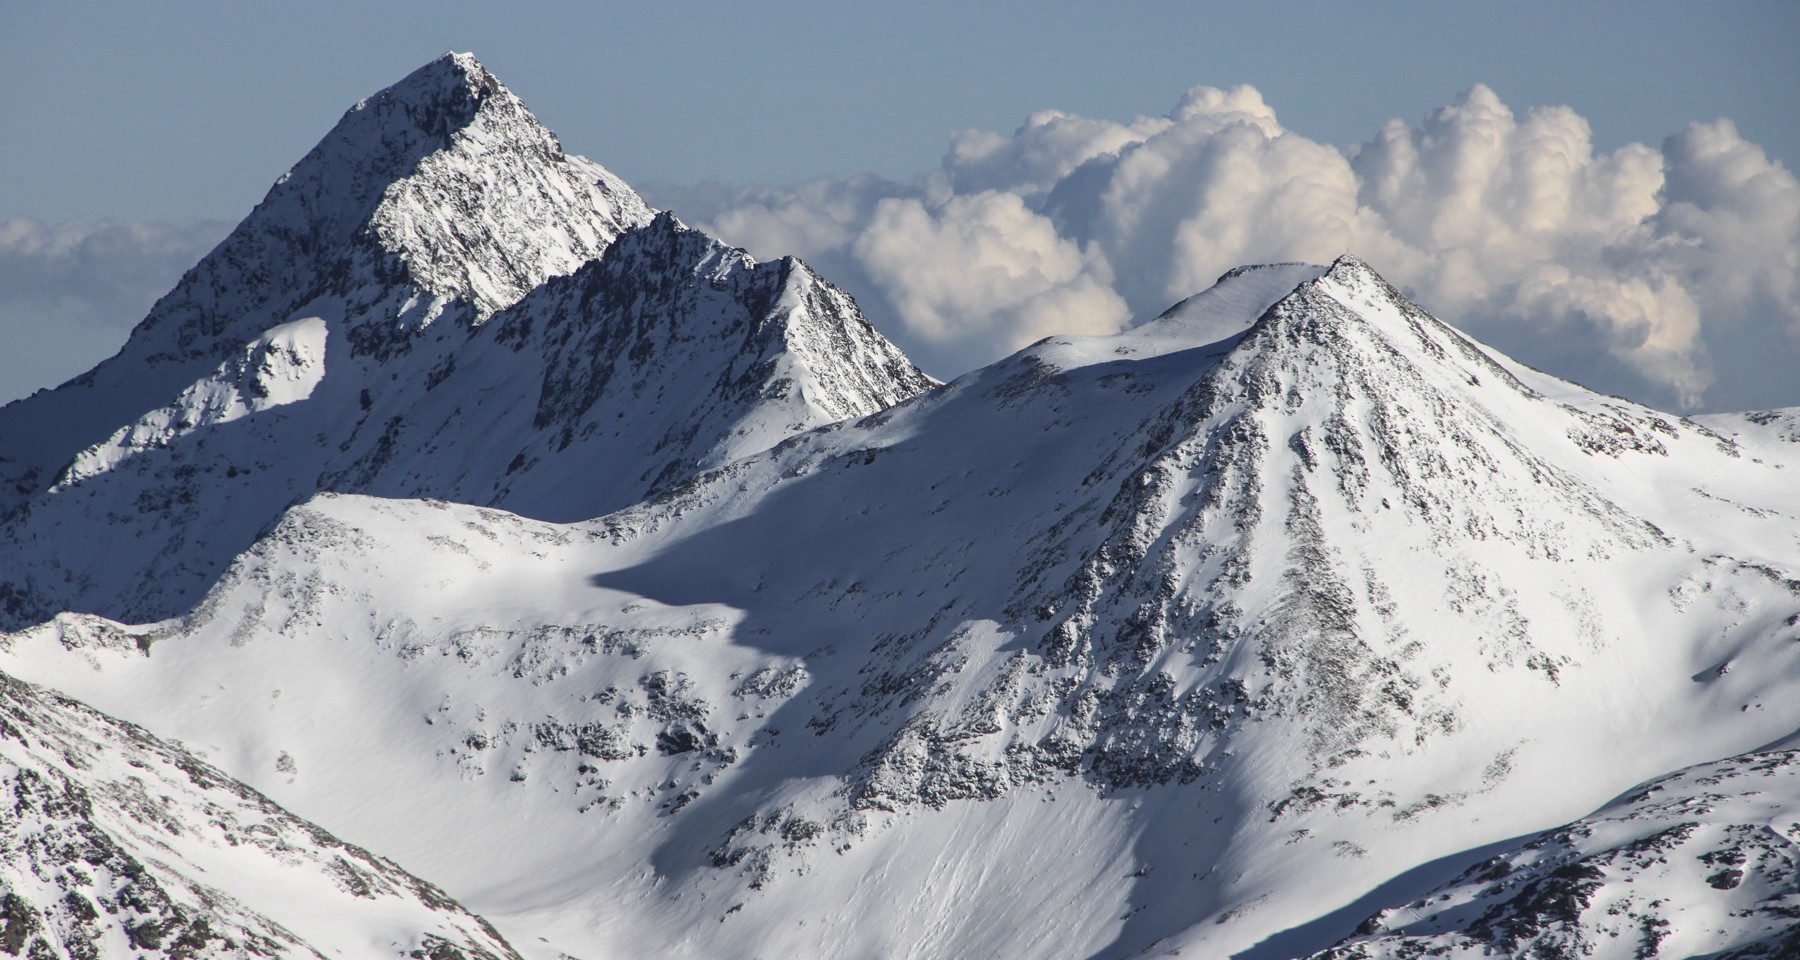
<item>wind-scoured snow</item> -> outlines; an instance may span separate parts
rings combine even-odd
[[[1359,260],[1239,271],[1163,317],[1113,337],[1057,338],[897,405],[652,479],[655,497],[590,521],[556,524],[476,505],[321,494],[285,512],[190,613],[139,627],[72,613],[6,637],[0,667],[181,740],[300,814],[417,869],[496,922],[526,954],[787,955],[1301,956],[1331,946],[1374,909],[1452,881],[1475,852],[1579,821],[1638,783],[1761,747],[1800,730],[1800,507],[1775,444],[1589,393],[1501,358],[1410,304]],[[609,339],[556,333],[571,308],[644,249],[643,263],[683,264],[631,322],[570,329],[632,332],[625,352],[688,349],[656,322],[767,273],[663,218],[481,328],[498,343],[555,342],[544,377],[564,377],[536,444],[608,429],[585,399],[682,383],[683,371],[647,364],[621,380]],[[879,383],[896,377],[884,353],[807,334],[808,346]],[[800,266],[786,264],[772,310],[837,300]],[[468,448],[472,477],[494,466],[492,448]],[[460,362],[437,389],[489,376]],[[1793,812],[1791,791],[1771,790],[1770,810]]]

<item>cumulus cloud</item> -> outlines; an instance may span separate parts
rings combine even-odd
[[[122,344],[130,329],[180,276],[224,236],[230,225],[208,222],[178,225],[113,221],[51,225],[16,216],[0,222],[0,344],[0,401],[16,398],[81,373]]]
[[[970,196],[956,196],[930,207],[916,199],[884,199],[851,247],[873,281],[915,334],[936,344],[954,340],[972,344],[984,354],[1002,352],[1055,333],[1112,332],[1130,317],[1123,301],[1103,282],[1105,265],[1059,234],[1051,220],[1031,211],[1017,194],[986,190]],[[979,327],[969,327],[964,319],[972,315],[987,318]]]
[[[1046,110],[1009,135],[975,130],[954,134],[939,169],[904,182],[868,177],[784,187],[667,192],[657,200],[761,256],[797,253],[852,290],[877,322],[940,374],[959,373],[1050,332],[1109,332],[1198,291],[1233,265],[1270,260],[1323,260],[1356,252],[1434,312],[1527,362],[1604,390],[1671,407],[1712,409],[1800,403],[1790,378],[1770,375],[1800,355],[1800,181],[1724,121],[1692,125],[1655,148],[1637,144],[1596,153],[1587,121],[1567,106],[1515,111],[1479,84],[1415,124],[1395,119],[1346,152],[1286,129],[1255,88],[1194,88],[1165,116],[1117,122]]]
[[[1167,128],[1171,121],[1141,117],[1128,124],[1086,118],[1057,111],[1033,113],[1011,137],[994,132],[968,130],[953,134],[943,166],[949,188],[963,194],[997,189],[1034,197],[1043,195],[1082,164],[1097,157],[1112,155]]]

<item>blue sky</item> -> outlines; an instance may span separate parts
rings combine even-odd
[[[1737,136],[1791,172],[1800,156],[1800,5],[1789,0],[1721,3],[1119,3],[730,4],[680,1],[657,4],[94,3],[0,7],[0,130],[0,217],[32,221],[0,236],[0,333],[14,345],[0,364],[0,399],[75,373],[112,349],[151,298],[265,191],[352,104],[447,49],[474,50],[566,143],[702,224],[748,223],[736,198],[693,192],[702,181],[765,186],[870,172],[901,185],[941,166],[953,130],[1011,133],[1034,111],[1053,109],[1108,122],[1165,114],[1190,87],[1252,85],[1287,130],[1348,152],[1396,117],[1414,126],[1481,83],[1522,118],[1531,107],[1566,104],[1587,123],[1598,156],[1633,143],[1656,149],[1691,123],[1730,118]],[[915,323],[889,289],[906,279],[851,257],[849,242],[800,251],[826,269],[839,260],[846,282],[904,342]],[[1567,355],[1592,354],[1601,380],[1668,406],[1680,391],[1635,359],[1620,360],[1617,328],[1606,341],[1571,342]],[[1794,337],[1770,342],[1771,321],[1752,347],[1710,345],[1709,364],[1734,350],[1768,367],[1735,376],[1770,377],[1777,359],[1794,359]],[[911,348],[936,354],[940,371],[987,356],[955,338],[936,343],[913,330]],[[1701,401],[1800,402],[1772,388]],[[754,249],[779,237],[752,224],[731,239]],[[1154,286],[1118,293],[1131,311],[1164,294]],[[41,252],[80,240],[81,256],[46,262]],[[98,220],[129,225],[94,240],[87,229]],[[947,211],[921,195],[924,212],[942,229]],[[1126,273],[1128,265],[1109,261],[1095,277]],[[1746,330],[1747,320],[1727,318],[1718,329]],[[975,322],[940,309],[944,323]],[[1768,315],[1769,304],[1731,307]],[[1061,236],[1081,247],[1095,238]]]
[[[636,182],[779,182],[868,171],[901,177],[936,165],[951,129],[1013,129],[1029,112],[1050,108],[1115,119],[1162,111],[1192,85],[1255,85],[1290,128],[1339,147],[1359,142],[1390,117],[1415,118],[1480,81],[1514,105],[1569,104],[1591,121],[1599,148],[1659,140],[1691,121],[1728,117],[1792,170],[1800,154],[1800,6],[1789,1],[1720,3],[1192,3],[710,3],[402,4],[200,2],[8,4],[0,11],[0,77],[14,94],[0,100],[0,126],[11,132],[0,152],[0,211],[52,222],[71,219],[237,219],[349,106],[447,49],[474,50],[569,146]]]

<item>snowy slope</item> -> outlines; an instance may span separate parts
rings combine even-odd
[[[791,259],[764,265],[651,211],[617,179],[589,161],[567,156],[511,93],[466,55],[448,55],[352,110],[231,235],[152,311],[120,354],[85,377],[0,410],[0,469],[11,481],[0,499],[0,535],[15,547],[0,559],[0,622],[18,626],[66,608],[146,620],[181,613],[284,508],[321,490],[453,498],[565,521],[624,507],[695,470],[763,449],[793,432],[891,405],[932,383],[865,321],[848,297]]]
[[[175,737],[288,806],[435,879],[529,950],[686,956],[1039,955],[1302,955],[1334,944],[1362,918],[1341,913],[1401,880],[1422,892],[1462,870],[1457,855],[1578,820],[1638,782],[1754,749],[1800,730],[1800,509],[1784,463],[1705,427],[1580,390],[1497,357],[1402,299],[1363,263],[1346,260],[1232,272],[1211,292],[1118,337],[1055,339],[890,409],[801,434],[598,520],[562,525],[456,504],[322,495],[289,511],[186,617],[134,628],[73,614],[7,637],[0,666]]]
[[[291,814],[183,750],[50,692],[0,675],[0,789],[6,812],[0,827],[0,952],[29,957],[102,957],[144,955],[199,958],[276,957],[426,957],[442,960],[499,960],[518,956],[485,921],[464,911],[437,888]]]
[[[1694,418],[1720,434],[1730,437],[1748,449],[1752,457],[1792,468],[1800,467],[1800,408],[1783,409],[1731,414],[1711,414]]]

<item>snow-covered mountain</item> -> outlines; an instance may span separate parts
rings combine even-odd
[[[1540,938],[1571,907],[1526,880],[1578,861],[1623,885],[1638,867],[1602,858],[1635,785],[1656,780],[1667,803],[1712,776],[1684,768],[1752,754],[1800,729],[1800,516],[1786,413],[1691,422],[1585,391],[1497,356],[1407,302],[1361,261],[1245,268],[1157,319],[1113,338],[1055,338],[935,390],[858,337],[787,347],[863,397],[869,383],[914,383],[877,411],[802,432],[799,418],[728,449],[709,445],[706,406],[690,439],[716,456],[632,463],[648,500],[566,524],[511,512],[491,437],[467,440],[465,504],[400,498],[413,476],[381,471],[293,507],[183,616],[143,626],[72,613],[5,637],[0,667],[182,742],[289,808],[428,877],[487,917],[527,956],[949,956],[1301,956],[1332,947],[1375,954],[1596,942],[1614,921],[1584,914]],[[538,398],[575,400],[691,382],[647,359],[626,381],[609,366],[622,333],[559,334],[550,327],[586,298],[626,303],[594,276],[646,249],[704,251],[734,277],[829,291],[798,266],[754,267],[662,217],[480,327],[468,343],[546,343]],[[1794,778],[1771,775],[1696,836],[1694,855],[1793,856]],[[1763,911],[1722,934],[1664,935],[1645,956],[1777,941],[1779,864],[1722,905]],[[522,465],[607,421],[535,405]],[[658,340],[664,303],[635,293],[631,348]],[[1483,929],[1452,906],[1381,914],[1429,894],[1437,904],[1508,903]],[[1489,891],[1463,870],[1498,855],[1521,882]],[[438,389],[499,377],[460,360]],[[1679,912],[1632,902],[1635,916],[1673,923]],[[1563,848],[1515,846],[1561,828]],[[1733,830],[1765,816],[1780,837]],[[549,471],[532,497],[561,497]],[[718,274],[682,267],[669,284]]]
[[[564,155],[557,141],[512,94],[468,55],[446,55],[350,110],[321,143],[278,181],[251,215],[159,301],[118,355],[63,387],[7,406],[3,418],[7,507],[48,487],[76,454],[147,411],[144,400],[168,401],[274,329],[312,312],[363,322],[376,340],[422,327],[448,312],[477,319],[510,304],[551,275],[567,273],[603,250],[622,229],[647,221],[652,212],[626,185],[590,161]]]
[[[850,298],[791,258],[765,265],[653,212],[626,186],[593,162],[569,156],[513,95],[468,55],[447,55],[351,110],[232,234],[159,302],[119,354],[81,378],[0,409],[0,534],[14,547],[0,558],[0,624],[21,625],[69,608],[144,621],[183,612],[284,508],[321,490],[457,499],[561,521],[587,517],[628,505],[694,471],[763,449],[793,432],[886,407],[932,384],[862,318]]]

